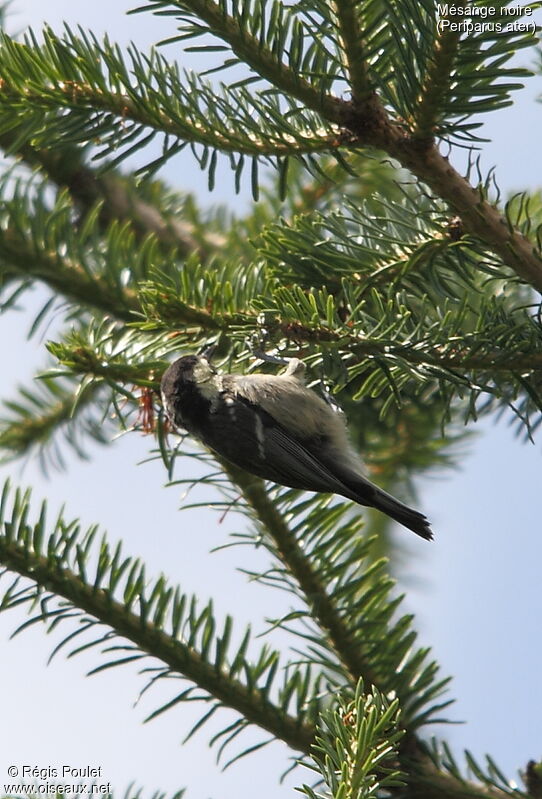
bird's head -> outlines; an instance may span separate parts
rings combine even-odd
[[[197,384],[205,383],[213,379],[216,373],[204,356],[192,355],[187,355],[176,360],[165,372],[162,378],[161,385],[162,392],[173,389],[175,387],[185,385],[190,383]]]
[[[198,407],[215,399],[218,394],[216,373],[205,357],[196,355],[187,355],[178,359],[168,367],[161,380],[161,393],[163,405],[168,417],[174,426],[189,429],[189,416],[197,412]]]

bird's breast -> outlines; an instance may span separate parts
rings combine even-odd
[[[211,401],[202,394],[193,383],[185,383],[177,387],[174,395],[172,411],[176,425],[183,427],[189,431],[198,434],[201,429],[204,428],[211,410]]]

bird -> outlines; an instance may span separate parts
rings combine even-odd
[[[343,414],[331,408],[327,402],[305,384],[305,364],[297,358],[288,359],[286,371],[278,375],[258,373],[242,374],[229,373],[219,374],[204,355],[183,355],[166,368],[161,381],[161,397],[166,414],[174,429],[185,430],[224,459],[256,476],[291,488],[322,493],[334,493],[364,506],[377,509],[426,540],[432,540],[433,534],[429,522],[425,515],[401,502],[364,477],[361,460],[350,443]]]

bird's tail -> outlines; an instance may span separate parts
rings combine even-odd
[[[372,506],[381,511],[405,527],[427,540],[433,539],[433,534],[428,520],[422,513],[411,508],[397,500],[390,495],[376,487],[375,495]]]
[[[341,481],[342,485],[347,487],[346,491],[336,491],[362,505],[372,507],[384,513],[394,520],[428,541],[433,539],[433,534],[428,520],[423,514],[407,506],[371,482],[361,475],[347,468],[340,471],[335,470],[335,474]]]

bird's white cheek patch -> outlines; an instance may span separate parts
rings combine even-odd
[[[259,416],[255,416],[255,428],[258,450],[258,454],[262,461],[265,457],[265,433],[263,424]]]

